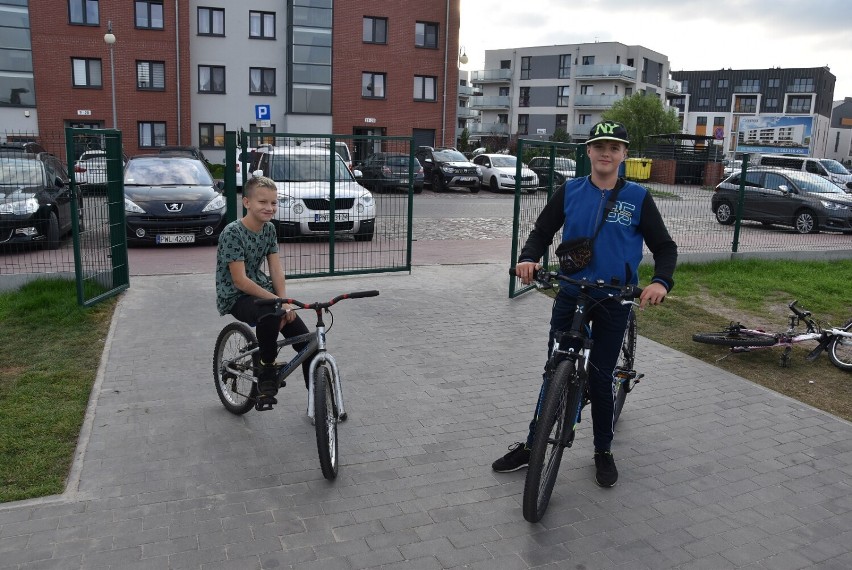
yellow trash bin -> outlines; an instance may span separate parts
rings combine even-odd
[[[652,161],[651,159],[643,158],[626,158],[625,178],[636,180],[648,180],[650,176]]]

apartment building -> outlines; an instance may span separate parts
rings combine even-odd
[[[737,70],[729,69],[673,72],[671,77],[681,83],[681,93],[669,94],[669,104],[678,109],[685,133],[713,137],[729,156],[738,156],[744,153],[777,153],[796,154],[825,157],[828,146],[834,88],[836,79],[827,67],[809,68],[780,68]]]
[[[400,5],[379,0],[250,0],[244,4],[221,0],[140,0],[122,3],[93,0],[0,0],[3,33],[14,41],[13,49],[0,49],[0,116],[8,132],[12,129],[52,136],[68,126],[120,128],[127,155],[154,151],[159,145],[198,145],[213,162],[224,159],[224,133],[231,130],[324,134],[414,136],[420,144],[451,144],[456,123],[457,63],[460,0],[423,0]],[[105,35],[111,32],[114,43],[105,43]],[[269,114],[257,115],[260,106]],[[11,92],[4,104],[2,93]]]
[[[852,97],[847,97],[843,100],[838,100],[833,103],[830,129],[828,143],[824,157],[834,159],[844,163],[847,167],[852,166]]]
[[[622,98],[638,93],[658,97],[665,103],[667,95],[679,93],[679,85],[669,79],[670,65],[667,56],[641,46],[630,46],[615,42],[591,43],[489,50],[485,51],[485,69],[471,72],[471,85],[482,92],[469,98],[469,107],[480,112],[480,118],[466,123],[471,139],[482,139],[518,136],[547,139],[557,130],[565,131],[575,141],[585,140],[592,125],[600,120],[601,114]]]

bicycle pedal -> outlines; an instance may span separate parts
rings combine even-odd
[[[255,409],[258,411],[265,411],[272,410],[274,404],[277,404],[277,399],[273,397],[269,396],[265,396],[260,398],[256,400],[255,405]]]

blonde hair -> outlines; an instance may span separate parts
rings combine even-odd
[[[264,176],[262,170],[258,170],[253,172],[251,177],[246,182],[243,189],[243,196],[248,198],[253,195],[255,188],[263,187],[273,190],[277,190],[275,183],[271,178]]]

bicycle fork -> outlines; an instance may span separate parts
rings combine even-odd
[[[327,363],[331,370],[333,395],[338,414],[339,421],[345,421],[347,415],[345,411],[341,379],[339,369],[333,356],[326,351],[325,334],[325,328],[320,326],[317,335],[318,343],[317,352],[312,360],[309,368],[308,389],[308,398],[307,415],[313,423],[315,415],[315,410],[314,387],[316,379],[316,372],[320,365]]]

